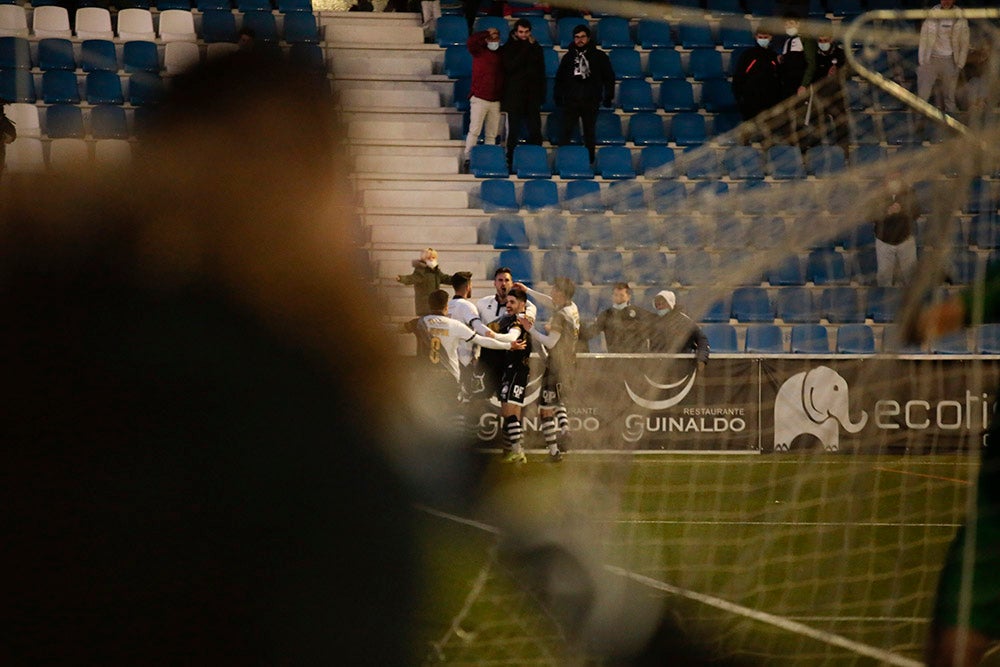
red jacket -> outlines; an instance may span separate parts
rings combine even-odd
[[[490,51],[486,46],[488,32],[480,31],[472,34],[467,41],[467,47],[473,58],[470,96],[474,96],[487,101],[500,101],[503,90],[503,71],[501,62],[500,51]]]

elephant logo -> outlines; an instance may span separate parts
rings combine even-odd
[[[839,430],[841,426],[849,433],[857,433],[867,424],[868,414],[862,410],[860,421],[852,422],[849,413],[849,392],[846,380],[829,367],[819,366],[807,372],[800,372],[787,379],[777,393],[774,410],[774,451],[788,451],[794,438],[803,434],[811,434],[817,437],[826,451],[839,451]]]
[[[626,391],[635,404],[652,411],[664,410],[680,403],[689,393],[696,379],[697,370],[677,382],[668,384],[660,384],[653,381],[647,376],[643,376],[647,383],[652,387],[659,390],[674,390],[680,387],[679,391],[672,397],[660,401],[646,399],[639,395],[625,382]]]

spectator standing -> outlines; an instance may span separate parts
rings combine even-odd
[[[781,88],[777,53],[771,47],[772,35],[762,27],[757,30],[755,37],[756,43],[742,52],[737,63],[732,80],[732,88],[742,119],[749,120],[777,104],[781,98]]]
[[[925,101],[929,100],[936,83],[940,83],[945,111],[950,114],[957,114],[956,93],[960,72],[965,66],[969,51],[970,35],[968,21],[961,17],[926,18],[922,24],[919,38],[917,80],[918,96]],[[942,0],[933,10],[950,10],[955,8],[955,0]]]
[[[513,152],[520,138],[522,125],[526,126],[527,132],[526,142],[530,144],[541,145],[542,137],[540,109],[546,94],[546,80],[543,50],[533,36],[530,22],[525,17],[517,21],[501,51],[504,80],[504,90],[501,109],[507,113],[507,139],[506,152],[508,165],[512,164]]]
[[[581,331],[581,339],[590,339],[604,332],[607,351],[611,353],[640,353],[648,351],[648,344],[646,326],[652,315],[649,311],[631,304],[631,288],[627,282],[619,282],[614,285],[612,293],[612,305],[600,313],[594,323]]]
[[[438,265],[438,252],[433,248],[427,248],[422,251],[420,258],[412,261],[413,270],[410,274],[397,276],[397,282],[408,285],[412,285],[414,289],[414,307],[417,317],[429,314],[428,299],[431,292],[439,289],[441,284],[451,284],[451,276],[443,272]]]
[[[779,64],[779,76],[781,83],[781,99],[803,94],[814,80],[816,69],[817,42],[815,38],[800,35],[799,31],[800,21],[796,15],[788,15],[784,21],[786,38],[782,44],[778,58]]]
[[[894,171],[889,173],[885,184],[874,205],[872,221],[874,225],[877,272],[877,284],[882,287],[907,282],[916,264],[917,255],[915,238],[913,234],[915,222],[920,213],[914,189],[901,180],[901,172]]]
[[[842,45],[833,41],[831,30],[826,30],[817,37],[815,106],[813,116],[824,125],[824,132],[832,142],[848,150],[849,138],[845,84],[847,74],[847,60]]]
[[[595,129],[599,106],[612,107],[615,89],[615,76],[609,57],[591,41],[591,30],[586,24],[580,24],[573,29],[573,42],[561,60],[555,77],[554,100],[563,113],[563,124],[560,145],[569,145],[574,130],[582,120],[584,142],[588,150],[591,163],[595,161],[596,142]]]
[[[465,146],[465,156],[463,166],[463,173],[469,173],[469,160],[472,148],[477,144],[480,133],[485,130],[484,143],[495,146],[499,132],[501,115],[500,102],[503,92],[503,70],[500,51],[500,33],[494,28],[472,34],[467,41],[467,47],[472,56],[472,71],[470,95],[470,124]]]
[[[662,290],[655,296],[653,302],[655,313],[650,319],[648,333],[651,352],[662,353],[681,353],[694,352],[698,370],[702,371],[709,360],[709,346],[707,338],[698,325],[685,314],[676,308],[676,295],[671,290]]]

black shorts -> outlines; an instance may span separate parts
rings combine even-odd
[[[523,406],[527,397],[527,388],[530,370],[529,366],[521,361],[516,361],[505,366],[500,383],[499,396],[501,403],[509,403],[514,405]]]

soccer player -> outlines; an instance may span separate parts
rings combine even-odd
[[[545,333],[534,327],[534,322],[527,318],[519,319],[521,326],[530,333],[532,340],[541,343],[547,352],[547,357],[541,394],[540,413],[542,420],[542,433],[549,452],[549,461],[559,462],[565,450],[565,439],[568,434],[568,416],[565,405],[566,394],[571,392],[575,373],[576,359],[575,348],[579,337],[580,323],[578,308],[572,300],[575,292],[575,285],[570,279],[560,277],[554,280],[551,297],[517,283],[515,289],[525,289],[530,297],[537,300],[554,311]]]
[[[482,323],[487,326],[507,315],[507,303],[506,299],[508,292],[514,284],[511,269],[507,267],[501,267],[495,270],[494,279],[495,295],[484,297],[478,300],[476,304]],[[499,390],[500,380],[504,369],[506,357],[504,353],[487,350],[480,350],[480,355],[477,364],[477,372],[483,374],[483,380],[485,384],[485,398],[489,398]],[[525,313],[530,318],[535,319],[537,309],[534,304],[528,302]]]
[[[524,343],[523,347],[513,348],[506,353],[500,382],[499,397],[501,404],[501,417],[503,425],[504,462],[520,464],[526,462],[526,456],[523,450],[523,430],[521,422],[521,415],[526,397],[529,378],[529,361],[531,350],[531,342],[524,327],[526,322],[534,320],[526,313],[528,302],[525,290],[512,286],[506,296],[506,314],[491,325],[500,334],[516,333],[519,341]]]

